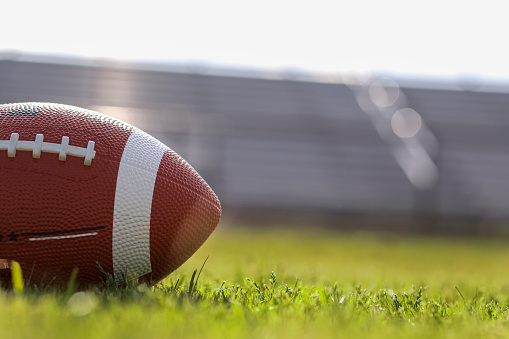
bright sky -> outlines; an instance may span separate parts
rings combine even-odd
[[[250,1],[230,0],[188,1],[184,0],[170,1],[156,0],[130,1],[85,0],[80,2],[57,0],[31,1],[10,1],[2,4],[0,50],[146,61],[203,62],[214,64],[276,69],[298,69],[315,71],[348,73],[385,72],[403,75],[420,75],[454,77],[463,76],[509,79],[509,21],[507,17],[509,5],[506,1],[465,1],[429,0],[416,2],[408,0],[289,1],[265,0]]]

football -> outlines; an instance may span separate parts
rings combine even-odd
[[[93,111],[72,106],[48,103],[0,104],[0,261],[7,262],[14,260],[21,264],[25,281],[30,284],[60,285],[68,282],[74,269],[79,269],[75,282],[84,285],[97,284],[104,281],[109,272],[119,285],[129,280],[158,282],[186,261],[203,243],[218,225],[221,215],[221,204],[214,192],[199,174],[178,154],[150,135],[124,122]]]

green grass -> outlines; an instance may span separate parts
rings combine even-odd
[[[490,338],[509,337],[509,247],[506,239],[489,239],[392,236],[368,234],[350,234],[319,230],[224,228],[218,230],[190,260],[160,284],[153,286],[135,285],[119,288],[111,284],[105,288],[75,292],[72,288],[41,291],[27,288],[22,292],[0,291],[0,325],[2,338],[303,338],[353,337],[392,338]]]

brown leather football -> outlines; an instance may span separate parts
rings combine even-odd
[[[124,283],[126,278],[158,282],[181,265],[198,249],[216,227],[220,219],[221,211],[219,200],[207,183],[186,161],[168,147],[146,133],[128,124],[102,114],[72,106],[47,103],[18,103],[0,105],[0,259],[19,261],[28,284],[62,284],[67,282],[74,268],[78,268],[77,282],[81,284],[96,284],[104,280],[105,276],[98,268],[98,264],[119,283]]]

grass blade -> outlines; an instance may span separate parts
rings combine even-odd
[[[192,294],[194,290],[194,281],[197,271],[197,269],[195,269],[192,275],[189,286],[188,291],[189,294]]]
[[[76,266],[71,273],[71,274],[66,290],[65,294],[65,298],[66,300],[74,293],[76,288],[75,283],[79,269]]]
[[[197,271],[197,269],[195,269],[192,275],[191,280],[189,286],[189,293],[192,294],[196,291],[197,283],[198,285],[198,280],[200,276],[205,264],[207,261],[209,257],[208,255],[201,267],[200,270],[197,275],[196,275]],[[195,281],[195,276],[196,276],[196,280]]]
[[[12,283],[13,289],[16,294],[19,294],[23,293],[24,287],[22,270],[20,265],[17,261],[12,261],[11,265],[12,279]]]

